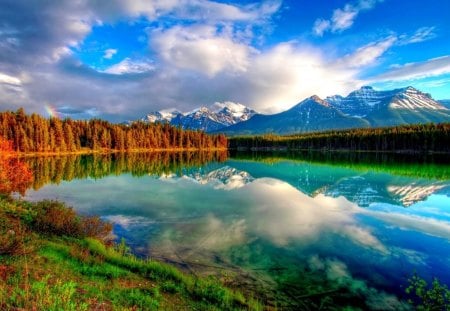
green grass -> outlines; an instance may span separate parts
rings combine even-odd
[[[108,246],[98,238],[88,237],[77,237],[58,234],[49,234],[51,228],[46,228],[45,232],[35,231],[34,221],[40,211],[33,208],[37,205],[0,196],[0,239],[7,240],[15,236],[10,231],[21,232],[20,238],[14,241],[22,245],[17,248],[0,251],[0,310],[14,310],[18,309],[33,310],[165,310],[262,310],[263,306],[257,300],[245,298],[243,294],[223,286],[216,278],[199,278],[185,273],[170,265],[156,261],[139,259],[127,252],[126,244]]]

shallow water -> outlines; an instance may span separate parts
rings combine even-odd
[[[124,237],[136,254],[170,262],[198,275],[215,275],[229,285],[254,293],[268,304],[291,309],[342,306],[349,305],[366,309],[406,309],[404,289],[414,271],[426,279],[436,277],[450,285],[450,166],[435,159],[415,159],[385,155],[291,155],[239,155],[229,158],[222,154],[118,154],[105,156],[81,156],[34,158],[26,159],[35,171],[34,189],[27,190],[26,199],[37,200],[50,198],[65,201],[81,213],[99,215],[114,223],[114,231],[118,238]]]

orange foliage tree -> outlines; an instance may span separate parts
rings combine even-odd
[[[32,173],[28,166],[15,156],[15,153],[11,142],[1,137],[0,138],[0,194],[4,194],[9,195],[13,192],[18,192],[23,195],[27,189],[31,184],[33,177]]]

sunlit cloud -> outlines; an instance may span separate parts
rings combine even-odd
[[[450,55],[446,55],[441,57],[430,59],[426,61],[399,65],[392,69],[384,73],[369,79],[375,82],[380,81],[392,81],[407,80],[423,78],[437,76],[450,73]]]
[[[382,56],[388,49],[394,45],[398,38],[391,36],[376,42],[372,42],[366,45],[359,48],[354,52],[345,56],[337,61],[336,64],[345,68],[360,68],[372,64]]]
[[[16,77],[2,73],[0,71],[0,84],[6,84],[16,86],[20,86],[22,83],[20,79]]]
[[[163,60],[176,67],[182,69],[188,69],[204,73],[209,76],[213,76],[222,71],[237,72],[245,72],[248,66],[250,56],[253,51],[249,46],[236,42],[226,34],[217,33],[217,29],[212,26],[195,26],[193,27],[174,27],[167,30],[158,29],[153,31],[151,35],[151,39],[152,45]]]

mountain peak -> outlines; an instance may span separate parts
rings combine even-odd
[[[306,100],[308,101],[312,101],[326,107],[328,107],[331,105],[328,102],[322,99],[318,96],[316,95],[314,95],[310,97]]]
[[[249,119],[255,115],[257,112],[241,104],[230,102],[226,102],[224,103],[216,103],[210,107],[202,106],[186,113],[182,113],[175,110],[165,110],[152,112],[142,119],[143,121],[151,123],[159,122],[164,123],[169,123],[175,126],[180,126],[185,129],[203,130],[207,132],[217,130]]]

